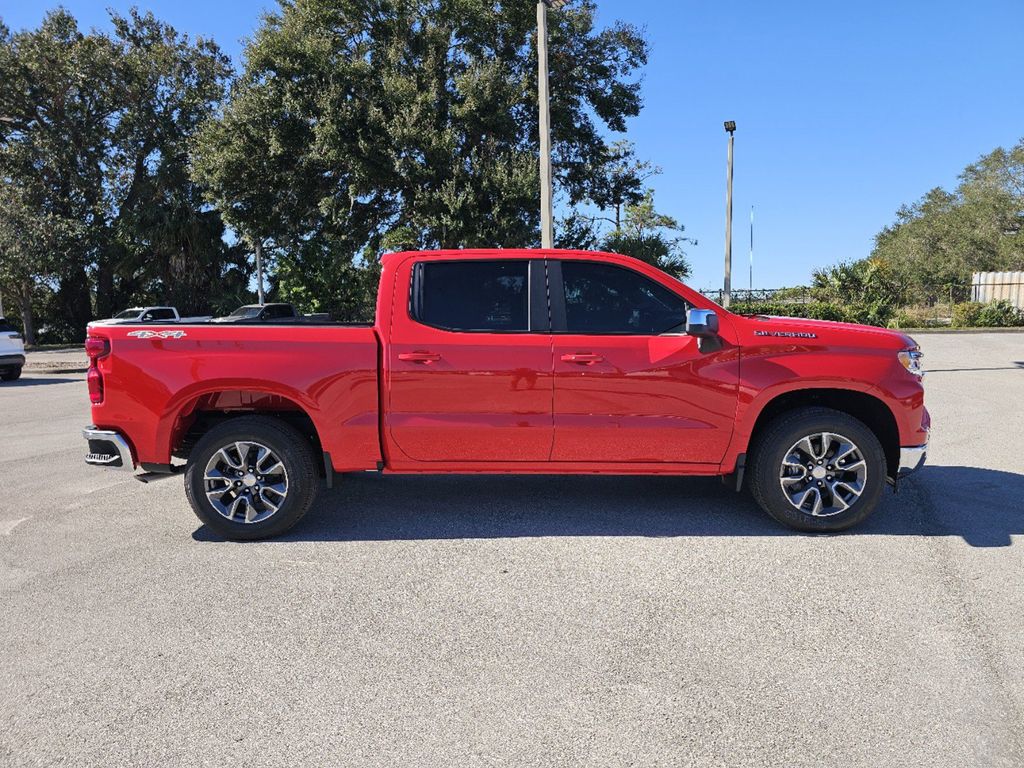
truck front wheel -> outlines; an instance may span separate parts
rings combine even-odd
[[[220,536],[232,540],[255,540],[280,535],[298,523],[310,507],[317,493],[319,481],[311,445],[295,428],[280,419],[256,416],[245,416],[228,420],[211,429],[197,443],[190,455],[185,477],[185,489],[188,500],[199,519]]]
[[[885,483],[886,461],[884,451],[876,435],[861,421],[845,413],[821,407],[810,407],[781,414],[765,427],[753,445],[749,478],[752,494],[761,507],[778,522],[799,530],[816,532],[839,531],[860,523],[874,511]]]

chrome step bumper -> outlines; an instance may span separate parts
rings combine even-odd
[[[99,429],[91,425],[82,430],[83,438],[88,441],[88,452],[85,458],[86,463],[91,465],[122,468],[130,471],[134,471],[134,463],[130,447],[125,439],[117,431]]]
[[[927,443],[924,445],[900,448],[900,459],[898,471],[898,476],[903,477],[919,469],[923,466],[926,460],[927,450]]]

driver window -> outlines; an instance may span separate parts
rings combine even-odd
[[[689,304],[681,297],[647,277],[627,268],[605,263],[578,261],[561,261],[564,288],[567,332],[581,334],[611,334],[654,335],[681,332],[685,326]]]

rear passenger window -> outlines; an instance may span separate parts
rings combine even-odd
[[[422,262],[416,265],[413,282],[412,313],[415,319],[424,324],[447,330],[460,331],[529,332],[529,286],[527,261],[499,260],[495,261],[462,261]]]
[[[567,332],[582,334],[613,334],[656,335],[673,332],[680,332],[684,329],[689,305],[684,299],[656,282],[630,269],[605,263],[574,261],[563,261],[561,265],[564,288]]]

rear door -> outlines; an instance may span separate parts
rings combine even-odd
[[[394,443],[407,457],[420,462],[547,462],[552,448],[552,358],[543,260],[523,258],[444,260],[410,259],[397,269],[389,343],[385,346],[388,405],[385,424]]]
[[[714,350],[699,351],[696,338],[684,335],[688,301],[665,283],[626,266],[601,261],[565,260],[549,262],[553,333],[555,442],[552,457],[553,461],[594,462],[643,462],[718,463],[723,457],[733,429],[738,384],[737,349],[727,343]]]

